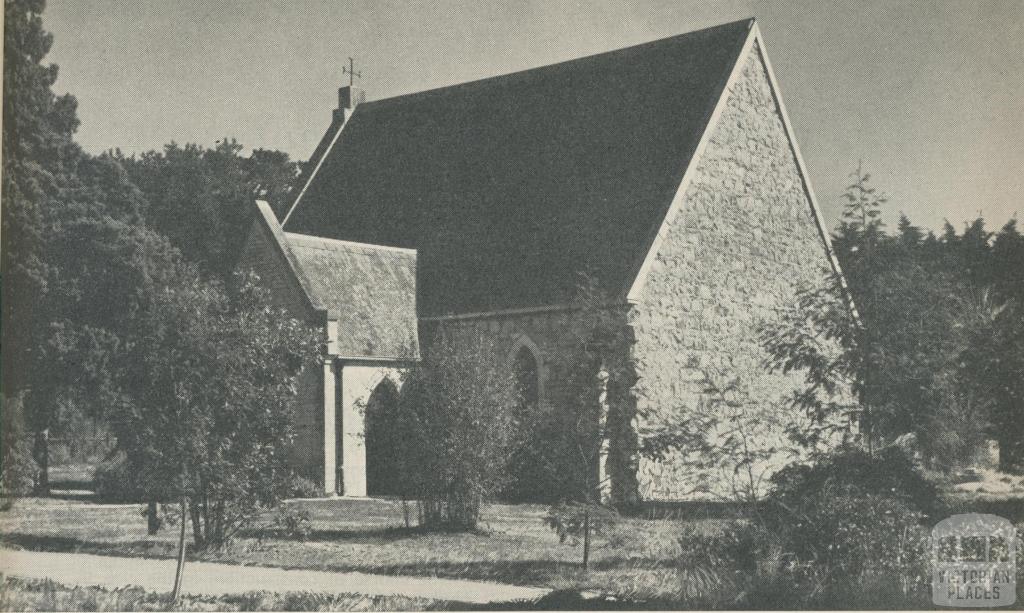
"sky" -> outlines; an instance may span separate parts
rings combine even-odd
[[[281,149],[296,159],[306,160],[330,122],[339,86],[349,82],[341,69],[352,55],[369,99],[378,99],[525,69],[632,45],[750,16],[757,19],[813,185],[830,227],[837,221],[849,175],[861,159],[875,186],[888,195],[886,222],[892,227],[901,211],[918,225],[938,230],[946,218],[958,228],[981,213],[994,230],[1024,209],[1024,0],[595,0],[520,0],[504,2],[473,0],[48,0],[43,22],[56,39],[48,60],[61,66],[55,90],[74,94],[79,102],[79,142],[92,153],[117,147],[129,153],[158,148],[172,141],[213,146],[218,139],[233,137],[248,148]]]

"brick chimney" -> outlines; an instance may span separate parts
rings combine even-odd
[[[358,104],[365,102],[366,96],[365,91],[352,85],[339,88],[338,93],[339,99],[338,108],[333,111],[335,121],[344,121],[348,119]]]

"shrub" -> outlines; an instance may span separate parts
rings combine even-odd
[[[287,492],[285,496],[291,498],[318,498],[325,497],[326,495],[322,486],[316,482],[306,477],[298,476],[294,476],[291,480]]]
[[[280,506],[276,511],[272,524],[273,531],[286,537],[295,539],[304,540],[308,537],[311,531],[311,521],[310,514],[305,509],[290,509],[284,506]]]
[[[772,475],[773,490],[769,499],[784,509],[798,508],[804,501],[820,497],[825,491],[853,496],[872,495],[899,499],[911,509],[931,516],[943,513],[944,503],[935,484],[926,479],[915,467],[912,461],[898,447],[889,447],[871,455],[858,448],[843,448],[828,454],[821,454],[812,464],[792,464]]]
[[[682,574],[681,596],[690,606],[718,607],[742,592],[757,571],[761,560],[778,557],[775,541],[761,526],[745,521],[733,521],[710,533],[703,525],[690,522],[684,524],[676,539],[679,550],[673,561]]]
[[[131,466],[125,454],[119,451],[102,462],[97,466],[93,482],[96,498],[101,501],[111,503],[124,503],[145,502],[143,484],[139,482],[138,474]]]
[[[508,479],[505,467],[513,442],[514,425],[512,415],[516,392],[509,371],[498,363],[495,348],[483,336],[476,334],[460,340],[443,335],[432,342],[418,367],[407,374],[400,399],[394,427],[404,441],[398,462],[403,476],[399,484],[403,498],[420,500],[421,523],[426,528],[452,530],[475,529],[482,501],[497,494]]]
[[[923,552],[922,545],[926,532],[922,524],[923,516],[896,498],[873,495],[847,496],[823,493],[780,527],[786,552],[798,563],[813,564],[817,572],[838,576],[854,577],[877,572],[907,573],[909,564],[921,560]]]
[[[719,529],[710,533],[703,526],[690,522],[682,524],[682,529],[676,539],[680,552],[676,558],[676,563],[682,567],[734,568],[740,570],[755,571],[757,560],[772,555],[773,545],[772,540],[762,527],[746,521],[733,521],[725,524]]]
[[[561,502],[551,506],[542,521],[558,535],[560,543],[575,546],[582,541],[583,545],[583,553],[582,566],[584,570],[588,569],[592,537],[606,534],[615,526],[619,519],[618,513],[611,507],[595,503],[583,503]]]
[[[776,488],[769,497],[766,511],[761,518],[767,530],[778,537],[783,556],[775,570],[790,583],[795,599],[793,606],[828,606],[858,592],[869,590],[909,596],[911,592],[924,588],[927,546],[926,511],[935,512],[942,506],[936,488],[921,476],[898,450],[893,449],[871,456],[859,450],[844,449],[822,456],[814,465],[791,465],[773,477]]]

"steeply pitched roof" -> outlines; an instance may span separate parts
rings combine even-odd
[[[327,308],[338,323],[337,354],[348,357],[393,358],[418,358],[416,299],[416,252],[409,250],[353,243],[285,232],[285,238],[306,282],[305,286],[316,302]]]
[[[746,39],[753,20],[745,20],[620,50],[480,81],[358,105],[286,223],[287,230],[362,242],[413,248],[418,250],[420,315],[439,315],[558,304],[570,298],[579,272],[592,272],[607,291],[621,298],[650,247]]]

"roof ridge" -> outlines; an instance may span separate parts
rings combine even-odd
[[[520,70],[427,89],[364,102],[358,106],[369,109],[395,101],[423,96],[425,97],[454,89],[467,88],[500,80],[521,77],[540,71],[563,68],[569,65],[605,58],[609,56],[631,52],[637,52],[681,39],[709,35],[718,30],[736,26],[745,22],[749,30],[757,22],[753,16],[742,19],[724,23],[620,48]]]

